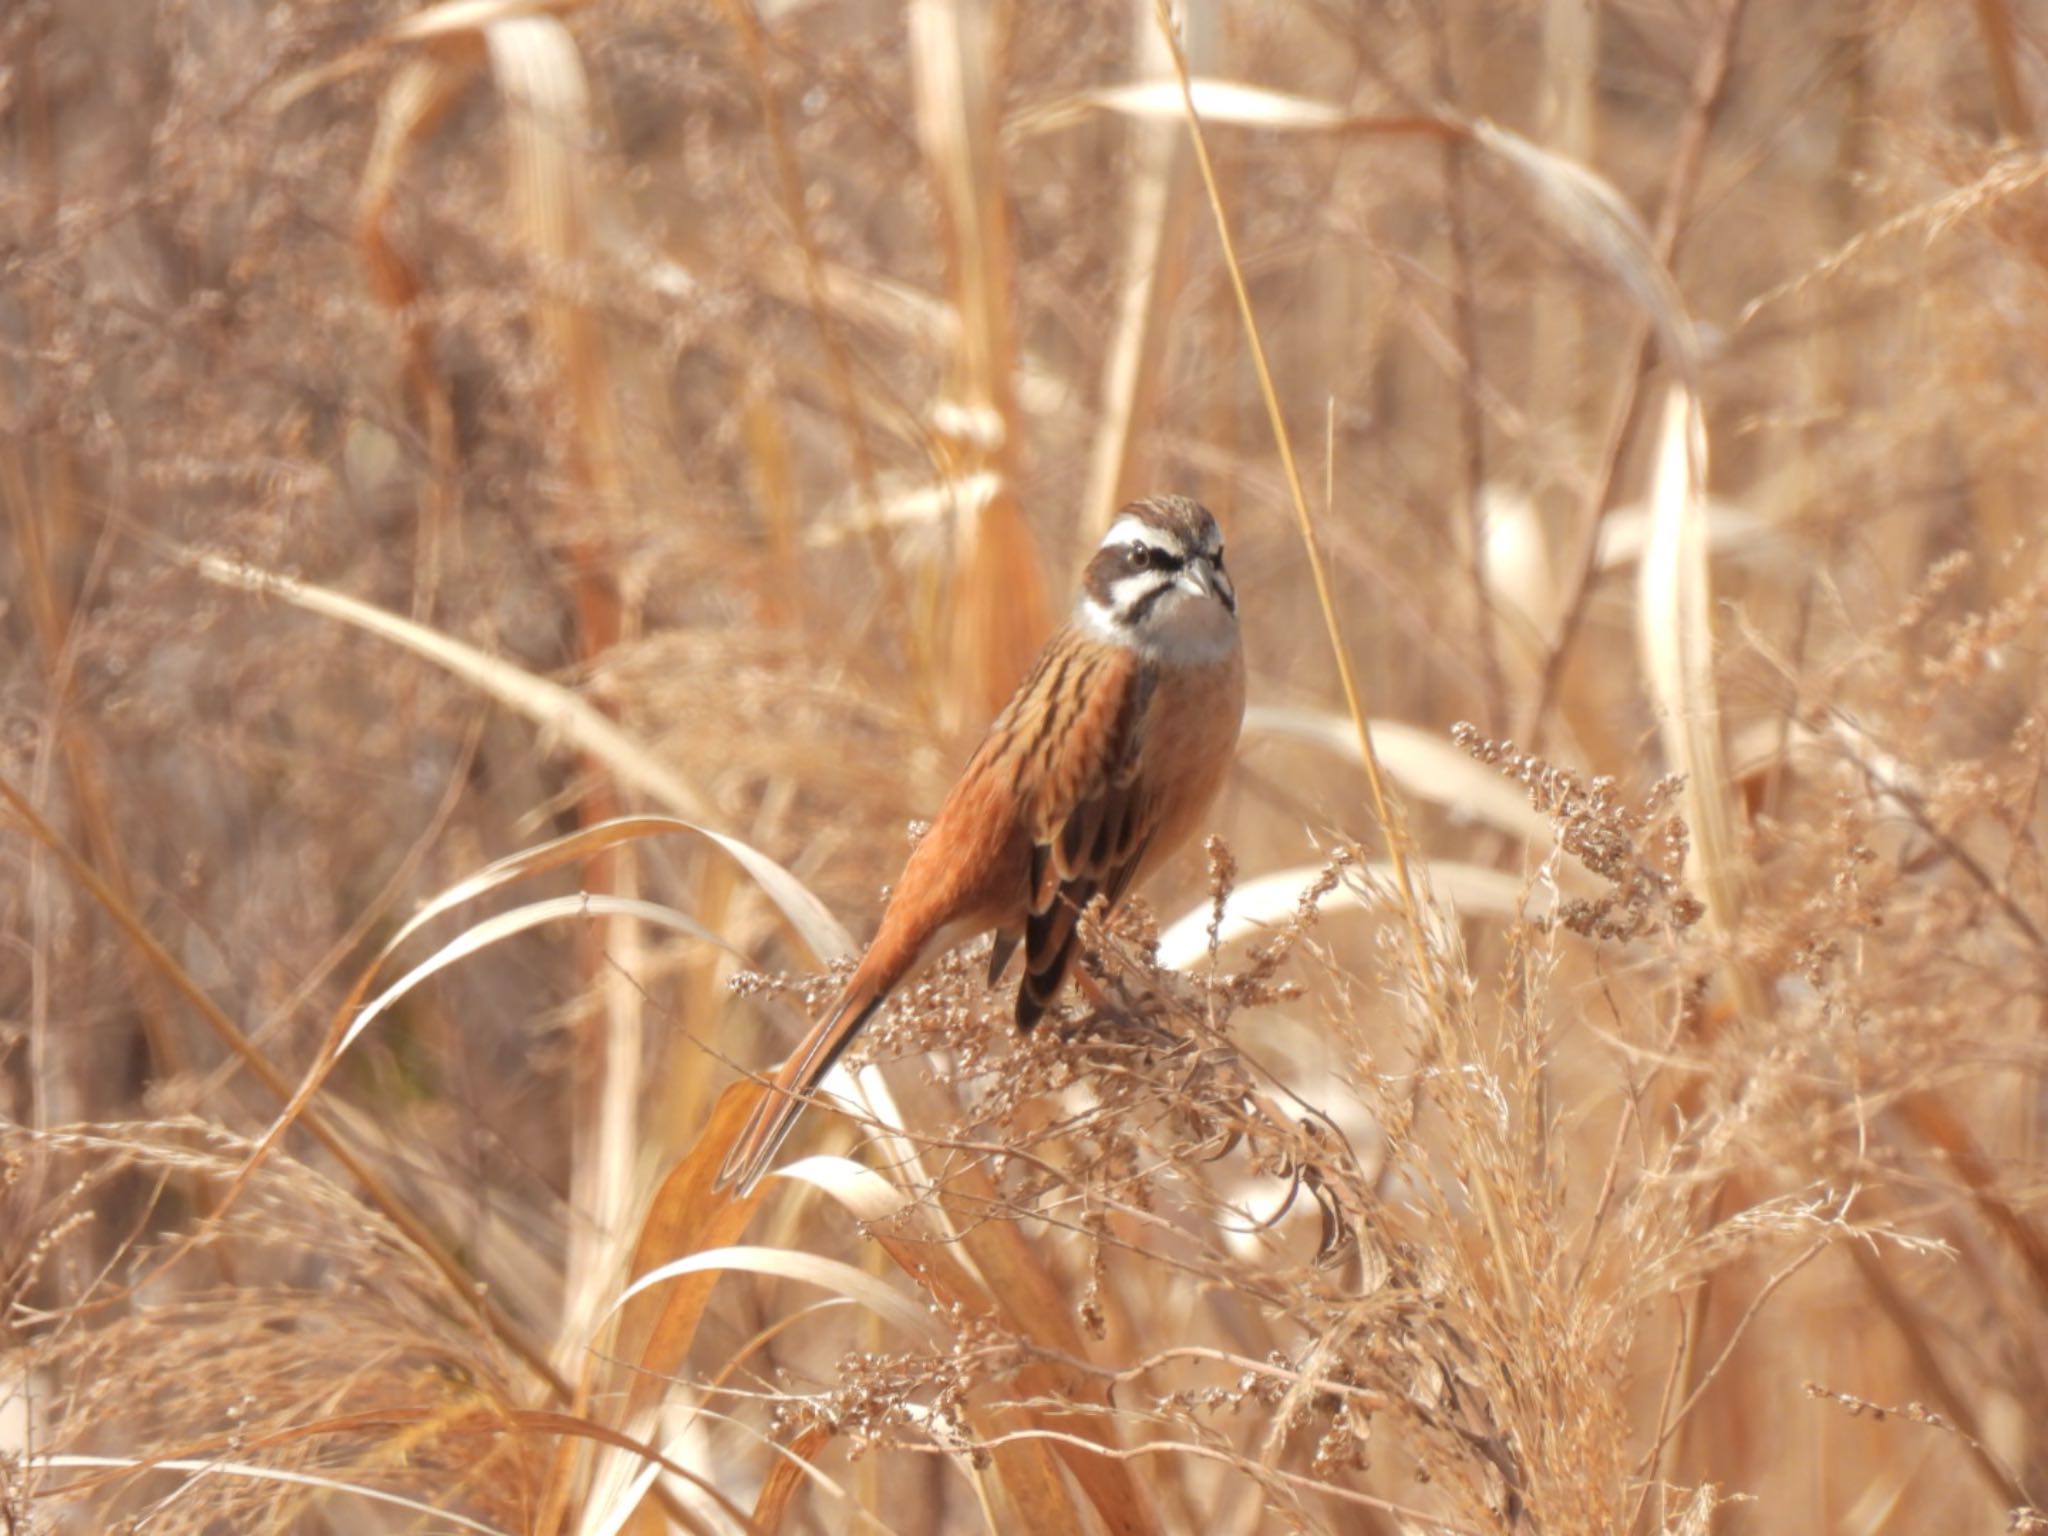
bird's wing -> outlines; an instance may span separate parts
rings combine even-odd
[[[1136,874],[1157,822],[1158,800],[1139,779],[1138,770],[1154,682],[1154,670],[1132,651],[1116,647],[1089,659],[1088,674],[1064,696],[1074,700],[1072,720],[1052,720],[1044,734],[1046,758],[1029,820],[1033,833],[1023,975],[1015,1014],[1020,1027],[1030,1028],[1055,999],[1075,956],[1079,915],[1099,893],[1112,905],[1123,896]]]
[[[1020,811],[1031,836],[1025,911],[1025,966],[1015,1014],[1020,1027],[1031,1027],[1055,998],[1076,953],[1078,916],[1099,893],[1117,902],[1135,877],[1157,822],[1158,803],[1137,776],[1155,674],[1136,654],[1124,648],[1054,644],[1017,697],[1043,708],[1022,716],[1015,705],[997,721],[905,872],[880,932],[834,1005],[772,1076],[765,1095],[726,1157],[716,1185],[745,1193],[758,1182],[821,1080],[964,897],[958,884],[995,859],[997,843],[954,860],[960,867],[928,876],[917,874],[920,857],[941,858],[943,848],[959,851],[940,831],[956,815],[1000,839],[1014,834],[1012,815]],[[1002,817],[982,817],[978,797],[1027,782],[1033,786],[1024,805],[1006,799]],[[999,972],[1016,939],[999,931],[992,972]]]

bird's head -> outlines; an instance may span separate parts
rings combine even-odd
[[[1097,636],[1136,648],[1160,659],[1196,662],[1216,659],[1237,645],[1236,595],[1225,569],[1222,534],[1209,511],[1188,497],[1161,494],[1129,503],[1115,517],[1085,572],[1076,620]]]

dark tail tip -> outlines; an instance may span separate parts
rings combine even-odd
[[[849,1015],[843,1010],[827,1018],[765,1086],[765,1092],[727,1154],[713,1185],[714,1192],[731,1191],[736,1198],[750,1194],[763,1178],[821,1082],[884,999],[878,994]]]
[[[797,1121],[806,1100],[790,1096],[771,1084],[724,1160],[713,1186],[714,1192],[730,1191],[736,1199],[752,1193]]]

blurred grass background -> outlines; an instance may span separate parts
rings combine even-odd
[[[1571,0],[1205,3],[1178,13],[1220,197],[1206,196],[1151,3],[443,4],[19,0],[0,15],[0,783],[2,1507],[15,1531],[687,1530],[814,1529],[1905,1531],[2048,1528],[2043,596],[2048,377],[2048,10],[2021,0]],[[1139,913],[1108,943],[1193,1057],[1127,1026],[1100,1045],[1012,1041],[964,964],[916,995],[877,1045],[920,1130],[962,1139],[907,1238],[867,1186],[773,1185],[758,1215],[711,1201],[689,1155],[733,1076],[789,1044],[832,947],[702,841],[593,833],[621,811],[681,815],[773,857],[861,938],[907,843],[1050,626],[1115,505],[1150,488],[1198,495],[1227,529],[1259,719],[1214,827],[1149,896],[1163,923],[1296,869],[1256,911],[1279,937],[1157,972]],[[645,897],[725,941],[683,938],[620,901],[513,935],[406,991],[348,1050],[259,1168],[251,1153],[361,1000],[435,950],[400,925],[479,867],[561,836],[574,860],[518,874],[525,896]],[[1384,854],[1214,218],[1226,217],[1416,867],[1457,920],[1361,873]],[[810,1272],[866,1306],[819,1309],[813,1285],[742,1274],[649,1324],[609,1309],[650,1263],[741,1240],[855,1267]],[[1672,384],[1697,387],[1711,494],[1686,509],[1651,499]],[[894,1329],[848,1275],[939,1305],[940,1343]],[[1712,628],[1674,695],[1638,651]],[[1329,856],[1352,908],[1290,916]],[[644,1498],[621,1442],[664,1446],[673,1472]],[[431,930],[444,944],[514,902],[504,887]],[[847,1148],[844,1124],[813,1114],[803,1148]],[[1621,235],[1578,166],[1641,218]]]

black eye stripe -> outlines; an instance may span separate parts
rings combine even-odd
[[[1142,541],[1134,541],[1126,547],[1126,562],[1134,569],[1155,569],[1167,571],[1176,571],[1184,567],[1184,559],[1170,551]]]

